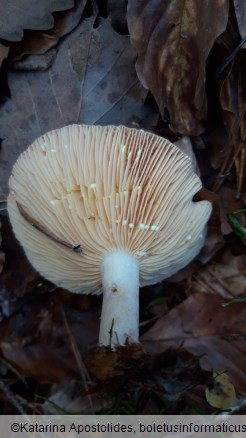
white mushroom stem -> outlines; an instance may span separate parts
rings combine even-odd
[[[136,259],[130,253],[122,251],[111,252],[104,256],[102,264],[103,304],[102,309],[99,339],[99,344],[113,348],[118,345],[124,345],[128,343],[135,343],[139,342],[139,265]]]

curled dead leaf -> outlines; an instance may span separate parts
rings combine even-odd
[[[54,26],[52,29],[45,31],[41,31],[29,30],[25,31],[23,39],[21,41],[11,44],[11,47],[8,59],[11,64],[14,63],[13,68],[21,69],[20,61],[27,55],[27,61],[29,64],[33,62],[32,55],[42,55],[52,48],[56,46],[60,38],[70,33],[78,24],[84,11],[86,0],[78,0],[73,8],[65,11],[56,12],[53,14],[54,18]]]
[[[197,0],[174,0],[169,2],[141,0],[137,2],[130,0],[128,4],[128,24],[132,42],[138,53],[138,58],[136,66],[138,75],[144,86],[153,92],[163,118],[167,107],[170,116],[171,128],[175,131],[187,135],[198,135],[204,131],[203,121],[206,117],[207,105],[205,89],[206,71],[206,62],[210,51],[216,39],[227,27],[229,0],[215,0],[211,2],[197,2]]]
[[[74,6],[74,0],[54,0],[51,2],[48,0],[42,0],[42,2],[38,2],[35,0],[22,0],[21,5],[18,0],[12,0],[7,2],[4,0],[0,0],[1,20],[1,25],[0,38],[9,41],[20,41],[22,38],[24,29],[33,29],[46,30],[52,28],[54,22],[52,14],[54,12],[69,9]]]

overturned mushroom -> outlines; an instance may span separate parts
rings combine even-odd
[[[170,276],[188,264],[199,252],[204,242],[207,221],[211,212],[211,205],[208,201],[193,202],[192,198],[201,187],[200,179],[193,171],[189,158],[167,140],[150,133],[124,127],[72,125],[48,133],[37,139],[19,158],[14,166],[9,184],[8,211],[15,234],[21,243],[29,260],[42,275],[57,285],[76,293],[104,293],[99,340],[100,345],[124,345],[128,342],[138,342],[139,300],[139,286],[154,284]]]

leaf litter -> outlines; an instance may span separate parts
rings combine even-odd
[[[245,227],[246,180],[245,161],[245,133],[244,36],[246,5],[239,0],[214,2],[204,13],[198,12],[195,1],[172,2],[163,6],[159,1],[128,2],[127,13],[125,2],[94,2],[94,7],[86,0],[70,1],[49,4],[44,0],[42,11],[29,3],[31,15],[11,13],[11,24],[6,20],[4,43],[0,48],[0,91],[2,99],[0,110],[0,188],[2,227],[2,245],[0,251],[0,337],[1,359],[0,370],[3,384],[0,389],[3,413],[29,412],[44,413],[154,413],[214,413],[219,409],[230,409],[234,412],[243,408],[240,402],[246,391],[245,370],[246,365],[245,280],[245,236],[237,232],[228,213],[243,210],[235,216],[238,230]],[[199,173],[205,187],[194,199],[207,199],[214,204],[204,248],[198,258],[176,275],[159,285],[142,288],[140,317],[141,343],[112,351],[97,347],[101,298],[73,295],[52,285],[33,270],[12,233],[6,214],[7,181],[13,164],[20,153],[40,134],[70,123],[117,124],[143,128],[164,136],[177,143],[192,159],[194,168]],[[12,0],[9,5],[13,12],[17,2]]]

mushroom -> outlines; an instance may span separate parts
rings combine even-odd
[[[139,287],[157,283],[172,275],[189,263],[199,252],[204,243],[207,222],[211,212],[211,205],[208,201],[193,202],[192,198],[201,188],[201,181],[192,169],[191,160],[177,147],[165,139],[151,133],[122,126],[101,126],[71,125],[47,133],[39,138],[21,154],[14,166],[9,182],[8,211],[14,232],[24,249],[27,257],[35,268],[46,278],[57,285],[75,293],[103,293],[103,300],[99,340],[100,345],[113,347],[139,341]]]

